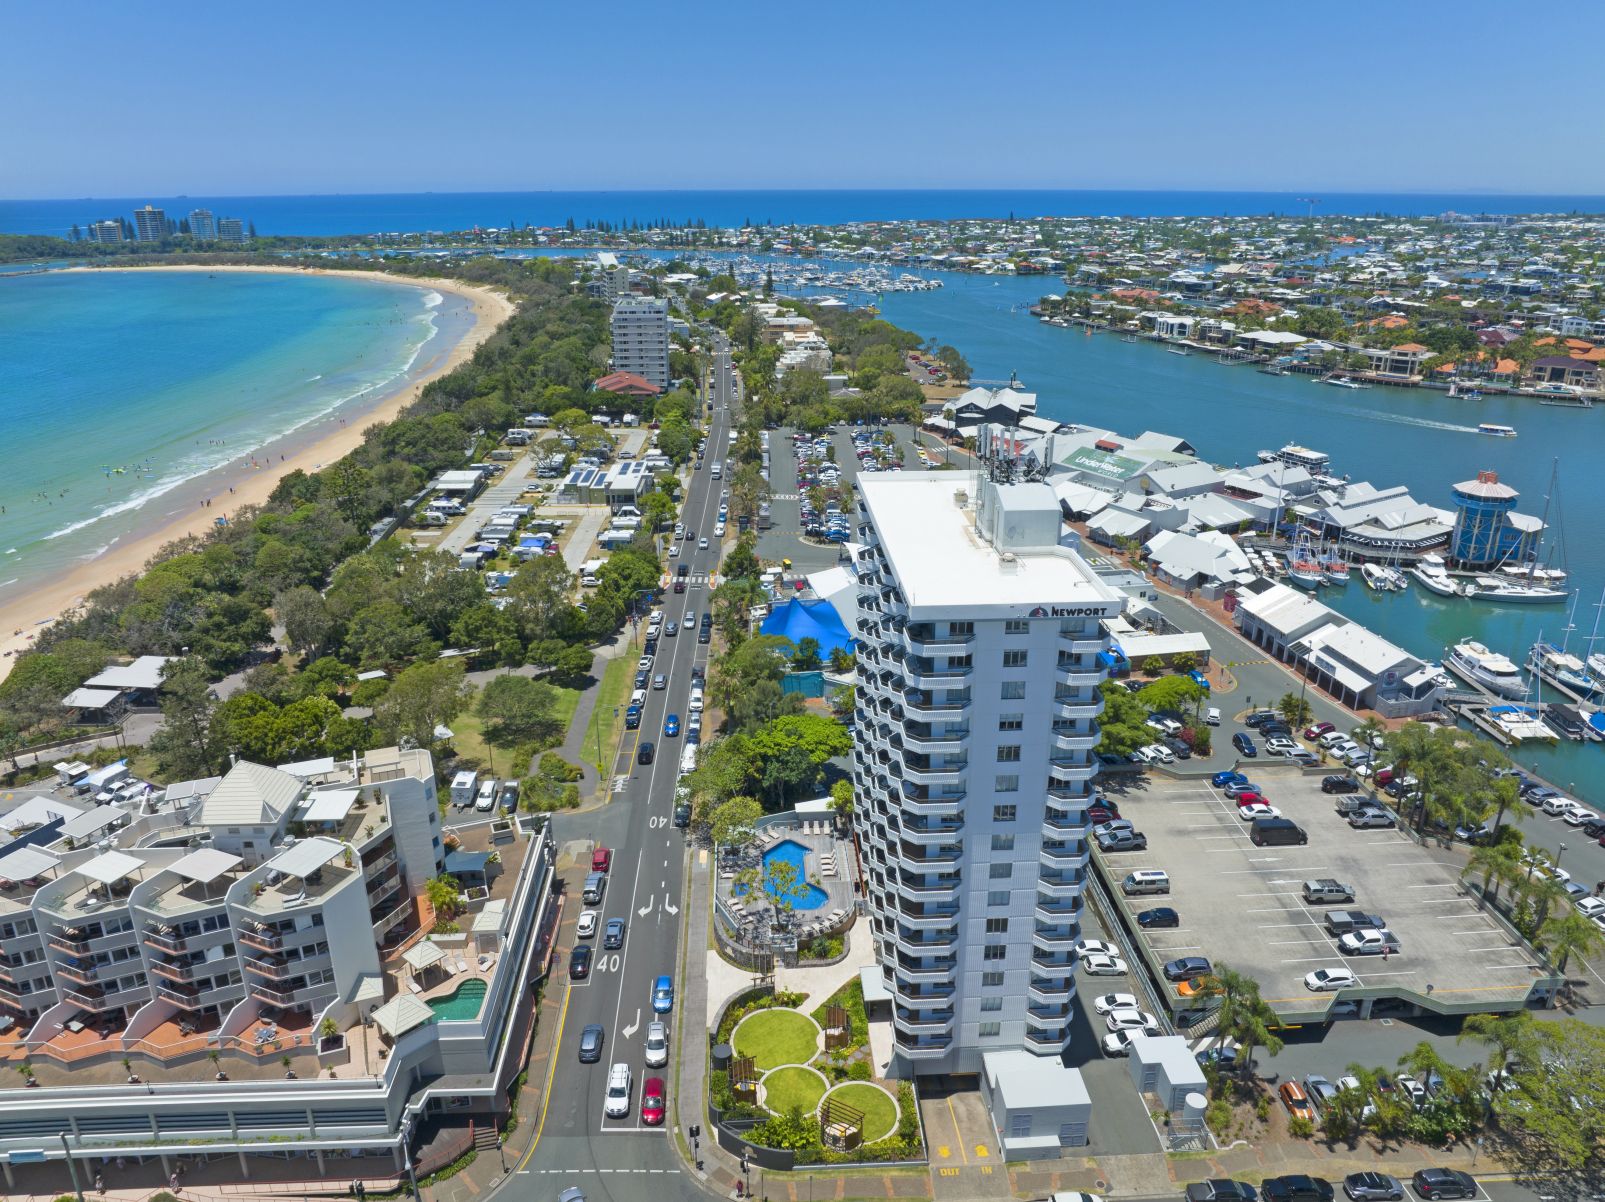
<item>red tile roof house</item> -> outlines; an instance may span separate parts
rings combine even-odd
[[[634,373],[622,371],[616,371],[602,377],[593,382],[593,389],[627,397],[650,397],[658,395],[659,390],[643,377]]]

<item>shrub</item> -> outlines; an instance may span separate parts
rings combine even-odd
[[[1289,1134],[1297,1138],[1309,1139],[1315,1135],[1315,1124],[1311,1119],[1300,1116],[1290,1118],[1288,1126]]]
[[[1230,1105],[1225,1099],[1216,1099],[1208,1104],[1205,1113],[1205,1120],[1210,1130],[1218,1136],[1224,1136],[1228,1134],[1232,1124],[1232,1110]]]
[[[555,751],[547,751],[541,756],[537,771],[551,779],[568,782],[577,782],[583,778],[583,769],[565,760]]]
[[[854,1060],[846,1066],[846,1075],[848,1079],[858,1081],[867,1081],[872,1079],[873,1071],[869,1063],[862,1060]]]
[[[899,1124],[896,1137],[908,1152],[918,1152],[921,1147],[921,1142],[916,1099],[912,1085],[905,1081],[899,1084],[898,1101],[900,1112]]]
[[[868,1036],[868,1024],[863,998],[861,982],[855,977],[819,1006],[812,1011],[811,1015],[823,1030],[827,1025],[827,1015],[830,1005],[842,1005],[846,1011],[851,1030],[851,1039],[844,1050],[849,1051],[862,1047]]]

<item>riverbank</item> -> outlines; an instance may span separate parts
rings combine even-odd
[[[283,477],[296,470],[315,471],[357,448],[368,426],[389,422],[418,398],[424,386],[465,362],[516,310],[512,301],[494,290],[443,278],[413,278],[374,272],[280,266],[160,266],[72,267],[68,272],[173,272],[282,274],[344,277],[451,294],[468,303],[473,324],[454,338],[438,336],[425,344],[411,368],[395,386],[376,396],[363,397],[289,433],[251,448],[221,467],[194,477],[164,497],[166,516],[133,533],[119,538],[100,554],[8,598],[0,610],[0,678],[4,678],[19,653],[29,647],[41,628],[81,603],[90,591],[140,570],[162,546],[186,536],[204,533],[220,518],[232,518],[243,506],[263,504]]]

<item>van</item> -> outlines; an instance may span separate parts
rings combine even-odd
[[[1379,916],[1368,915],[1363,912],[1351,910],[1336,910],[1325,913],[1322,924],[1332,936],[1339,936],[1359,930],[1372,929],[1379,927],[1382,921]]]
[[[476,771],[466,770],[455,774],[451,782],[449,793],[451,804],[456,808],[464,808],[474,803],[478,792],[478,777]]]
[[[605,891],[606,877],[604,873],[592,871],[585,878],[582,893],[583,901],[590,904],[595,904],[600,902]]]
[[[1259,818],[1253,822],[1250,832],[1251,842],[1257,846],[1304,845],[1308,843],[1308,834],[1294,822],[1283,818]]]
[[[1170,879],[1167,872],[1160,870],[1138,870],[1127,874],[1122,883],[1122,892],[1128,896],[1170,894]]]
[[[688,704],[689,711],[693,713],[700,713],[704,707],[704,694],[702,688],[693,688],[690,693]]]
[[[599,587],[600,581],[597,576],[591,574],[581,575],[580,582],[583,587],[590,588]]]
[[[688,744],[683,749],[679,767],[679,774],[683,775],[689,773],[695,769],[697,764],[697,758],[698,744]]]
[[[1329,878],[1303,881],[1302,892],[1304,900],[1309,903],[1351,902],[1355,900],[1355,890],[1351,885]]]

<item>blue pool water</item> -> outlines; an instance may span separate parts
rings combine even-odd
[[[792,909],[796,911],[808,911],[820,909],[828,899],[828,894],[824,889],[808,883],[805,865],[808,849],[803,845],[793,840],[784,840],[764,852],[762,858],[767,886],[768,873],[772,864],[779,862],[790,864],[795,870],[799,890],[807,890],[791,898]],[[747,886],[739,883],[735,888],[736,895],[740,896],[745,893]]]
[[[427,1004],[440,1020],[472,1020],[478,1016],[488,987],[484,980],[474,978],[464,982],[450,995],[430,999]]]

